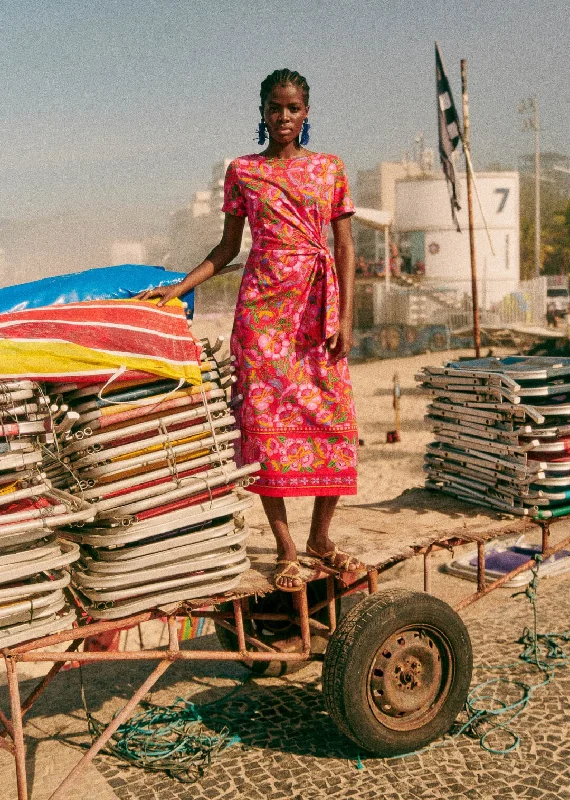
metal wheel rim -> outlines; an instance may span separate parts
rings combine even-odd
[[[436,717],[448,697],[454,674],[454,664],[451,648],[447,637],[434,626],[416,624],[404,627],[389,636],[380,646],[374,655],[367,678],[367,697],[370,708],[374,715],[385,727],[401,732],[420,729]]]

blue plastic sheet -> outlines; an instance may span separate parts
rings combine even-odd
[[[124,265],[96,268],[70,274],[45,278],[37,281],[6,287],[0,289],[0,313],[12,312],[60,304],[102,299],[129,298],[146,289],[174,284],[185,277],[185,273],[168,271],[159,266],[135,265]],[[180,298],[187,303],[187,315],[192,316],[194,308],[194,293],[192,291]]]

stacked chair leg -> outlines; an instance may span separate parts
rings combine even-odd
[[[426,486],[475,503],[518,515],[544,519],[570,514],[570,359],[514,356],[500,359],[492,358],[450,363],[445,367],[426,367],[416,378],[432,398],[426,418],[435,435],[426,452],[424,468],[427,474]]]
[[[27,639],[49,634],[71,626],[76,614],[68,603],[63,590],[70,582],[70,575],[66,567],[80,557],[78,544],[57,538],[57,529],[62,525],[87,522],[94,519],[95,509],[84,500],[53,486],[42,469],[45,451],[49,448],[55,449],[57,431],[66,429],[76,419],[51,401],[38,384],[28,381],[11,381],[0,384],[0,648],[17,644]]]
[[[112,619],[173,602],[217,595],[236,588],[243,572],[249,568],[245,547],[248,530],[241,513],[251,505],[251,497],[238,491],[240,487],[249,483],[259,464],[238,467],[234,459],[238,432],[226,395],[234,379],[231,360],[216,360],[216,347],[204,340],[202,351],[202,386],[179,386],[176,382],[151,379],[101,394],[102,386],[62,386],[60,401],[78,417],[48,469],[57,485],[97,507],[96,519],[92,523],[60,527],[60,536],[80,546],[81,556],[72,569],[72,583],[78,599],[90,617]]]
[[[116,619],[166,604],[218,596],[236,589],[249,564],[245,549],[248,530],[242,513],[252,504],[251,495],[241,490],[250,483],[260,464],[237,466],[239,436],[228,393],[235,380],[232,359],[217,356],[222,342],[201,341],[201,385],[189,385],[139,372],[129,381],[92,384],[11,380],[0,384],[0,648],[72,626],[78,608],[91,619]]]

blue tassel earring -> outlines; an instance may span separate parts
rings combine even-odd
[[[259,145],[264,145],[266,141],[266,128],[265,124],[263,120],[258,123],[257,136],[257,140]]]
[[[301,146],[306,146],[309,142],[310,138],[309,131],[311,126],[310,125],[307,118],[306,118],[303,123],[300,139]]]

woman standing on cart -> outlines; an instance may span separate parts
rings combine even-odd
[[[180,283],[143,292],[141,298],[162,297],[159,305],[187,292],[220,271],[239,254],[246,215],[251,228],[253,245],[245,268],[237,302],[231,345],[237,369],[236,391],[244,397],[237,414],[241,435],[241,462],[261,462],[258,480],[249,490],[258,493],[277,543],[278,560],[274,580],[276,587],[289,592],[303,588],[297,554],[288,526],[284,497],[314,495],[315,501],[306,553],[335,568],[353,571],[362,567],[357,559],[338,550],[327,534],[340,495],[356,494],[356,452],[358,440],[347,358],[351,345],[354,272],[355,268],[350,216],[354,213],[343,162],[335,156],[306,150],[308,141],[309,85],[299,73],[285,69],[273,72],[261,84],[259,144],[269,143],[261,153],[237,158],[227,168],[224,191],[225,222],[222,239],[202,263]],[[326,243],[330,226],[334,237],[334,261]]]

